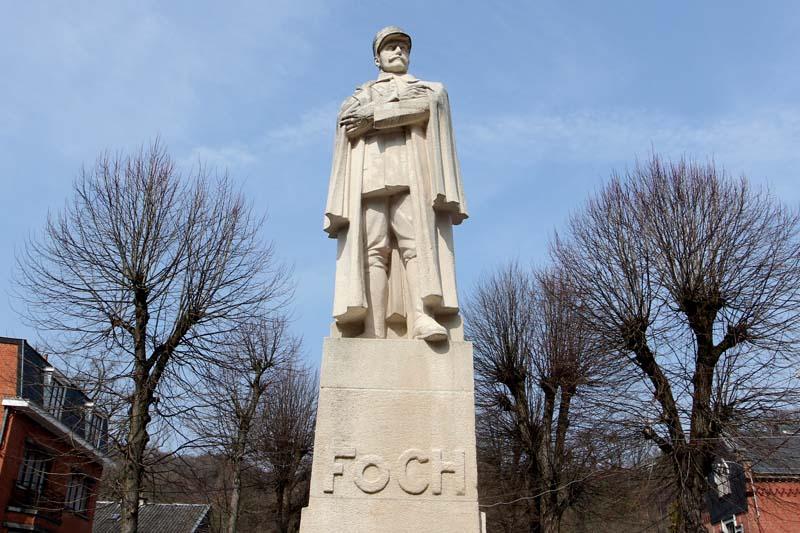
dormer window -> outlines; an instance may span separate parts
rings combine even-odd
[[[730,469],[729,463],[723,459],[719,459],[714,465],[714,481],[716,488],[718,497],[722,497],[731,494]]]
[[[94,402],[87,402],[84,406],[84,422],[85,420],[84,432],[86,440],[94,446],[99,447],[103,432],[104,418],[94,411]]]
[[[65,384],[59,381],[54,375],[54,371],[53,367],[46,367],[43,371],[43,383],[44,387],[43,396],[43,401],[45,409],[56,418],[60,419],[62,414],[66,390]]]

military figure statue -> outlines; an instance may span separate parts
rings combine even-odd
[[[341,105],[323,230],[338,241],[334,309],[334,318],[343,335],[386,339],[388,331],[393,337],[422,339],[432,342],[447,340],[448,330],[442,323],[451,324],[458,315],[452,225],[460,223],[468,217],[453,136],[448,97],[442,84],[419,80],[408,73],[412,38],[398,27],[390,26],[378,32],[373,42],[374,60],[379,69],[378,78],[362,85]]]

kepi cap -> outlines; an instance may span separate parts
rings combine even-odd
[[[373,41],[373,56],[377,56],[381,45],[386,38],[393,35],[401,35],[407,39],[409,43],[409,50],[411,47],[411,38],[409,34],[397,26],[387,26],[377,32]]]

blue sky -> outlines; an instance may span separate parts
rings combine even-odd
[[[316,361],[330,322],[335,246],[321,230],[337,105],[358,85],[376,75],[369,46],[377,28],[398,23],[413,35],[411,71],[420,78],[445,82],[449,90],[458,149],[472,218],[456,229],[456,250],[460,292],[466,295],[482,274],[511,258],[541,264],[547,260],[547,239],[616,169],[622,171],[654,150],[668,156],[713,157],[733,175],[745,174],[793,206],[800,202],[800,6],[793,2],[491,1],[471,2],[330,2],[300,0],[284,2],[8,2],[0,24],[0,195],[0,336],[37,338],[12,310],[11,285],[14,254],[21,250],[28,235],[42,228],[47,212],[60,209],[82,164],[91,164],[101,150],[131,150],[159,135],[185,169],[200,159],[227,171],[260,211],[269,214],[264,236],[276,243],[280,257],[294,265],[297,280],[296,331],[304,336],[309,360]]]

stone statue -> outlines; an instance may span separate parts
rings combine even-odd
[[[373,43],[374,60],[379,69],[378,79],[363,83],[342,105],[339,113],[334,155],[325,215],[324,229],[330,237],[338,239],[335,291],[333,314],[342,336],[387,337],[423,339],[432,342],[448,339],[448,329],[441,324],[458,323],[458,306],[455,277],[452,225],[460,223],[468,217],[453,136],[448,97],[443,84],[419,80],[408,73],[411,39],[401,28],[391,26],[378,31]]]

